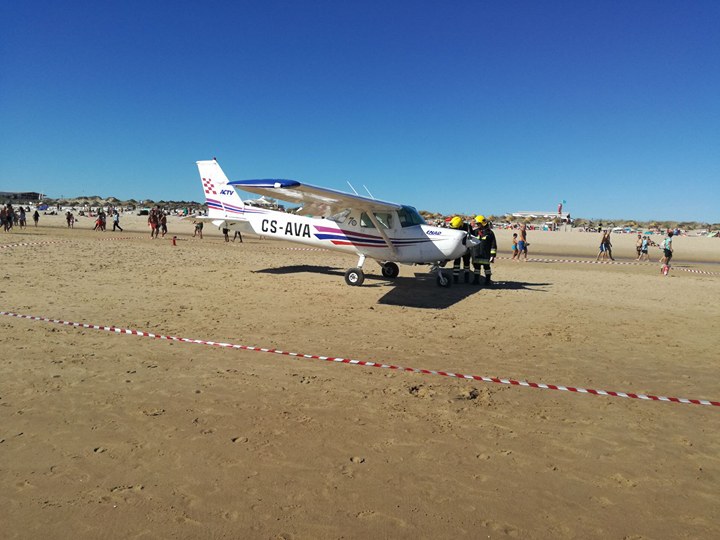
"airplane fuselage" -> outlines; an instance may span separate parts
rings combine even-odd
[[[237,224],[242,231],[251,232],[264,237],[295,242],[314,247],[356,254],[363,254],[373,259],[410,264],[415,263],[433,263],[457,258],[467,251],[463,241],[465,232],[452,229],[436,227],[421,223],[402,226],[397,213],[387,212],[370,217],[364,212],[349,209],[341,215],[326,219],[298,215],[249,206],[224,211],[222,216],[214,212],[213,217],[233,225]]]

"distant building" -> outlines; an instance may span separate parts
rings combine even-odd
[[[528,218],[534,218],[532,219],[542,218],[549,219],[558,218],[563,221],[567,221],[570,215],[569,213],[561,212],[562,213],[555,212],[535,211],[537,212],[522,211],[520,212],[515,212],[511,214],[513,217]]]
[[[43,197],[43,193],[31,192],[0,192],[0,201],[5,202],[25,203],[41,201]]]

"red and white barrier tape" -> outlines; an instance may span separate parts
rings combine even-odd
[[[11,248],[29,246],[50,244],[63,243],[67,241],[41,241],[39,242],[25,242],[12,244],[0,245],[0,249],[4,249]]]
[[[161,335],[137,330],[119,328],[114,326],[105,326],[65,321],[43,317],[0,311],[0,315],[36,321],[46,322],[69,326],[158,339],[179,342],[258,352],[271,353],[287,356],[331,362],[388,369],[392,370],[478,381],[542,389],[565,391],[577,393],[655,401],[714,406],[720,406],[720,401],[659,396],[654,395],[591,389],[490,377],[398,366],[396,365],[334,357],[304,354],[251,346]]]
[[[527,262],[560,263],[591,264],[616,265],[626,265],[647,266],[655,264],[648,261],[647,262],[625,261],[608,261],[586,260],[558,259],[528,258]],[[712,275],[720,275],[720,272],[712,272],[675,266],[672,266],[672,269],[685,271],[699,274]],[[497,257],[497,259],[510,260],[514,260],[510,257]]]

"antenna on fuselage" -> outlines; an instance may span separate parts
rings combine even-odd
[[[369,195],[371,199],[375,199],[375,198],[368,188],[364,185],[363,186],[363,187]]]
[[[356,196],[360,196],[359,195],[355,189],[349,181],[346,181],[348,185]]]

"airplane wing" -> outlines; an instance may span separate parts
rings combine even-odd
[[[264,179],[262,180],[251,180],[233,181],[228,183],[237,189],[290,202],[301,204],[300,214],[328,217],[348,208],[358,209],[370,212],[386,210],[398,210],[403,207],[398,204],[377,200],[343,192],[302,183],[294,180],[280,179]]]

